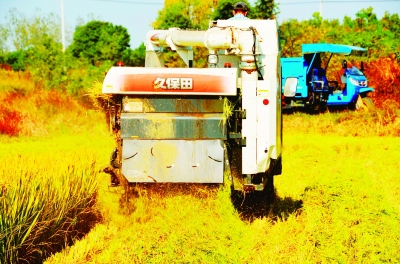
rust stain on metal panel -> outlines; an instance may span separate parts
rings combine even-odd
[[[219,112],[223,112],[223,101],[218,99],[212,99],[214,100],[207,99],[209,100],[201,100],[202,106],[202,108],[207,110],[209,112],[213,112],[217,113]]]
[[[157,167],[156,165],[157,172],[154,173],[159,176],[162,175],[168,175],[168,170],[174,167],[177,162],[178,152],[176,145],[169,143],[165,141],[159,141],[154,143],[153,150],[154,157],[157,161]]]
[[[145,129],[147,134],[152,135],[153,138],[173,138],[175,137],[174,124],[171,119],[164,115],[162,119],[160,116],[148,115],[146,119],[152,121],[142,129]]]
[[[197,109],[193,104],[192,101],[185,99],[177,99],[173,101],[175,101],[176,109],[177,112],[186,113],[190,112],[194,112],[198,111],[198,107]]]
[[[176,147],[176,145],[169,143],[165,141],[158,141],[154,143],[153,150],[153,154],[156,159],[163,164],[167,165],[171,165],[175,163],[176,160],[178,155],[178,151]]]
[[[204,113],[189,113],[186,115],[192,117],[196,118],[200,118],[200,119],[205,117],[206,114]],[[184,112],[183,114],[182,112],[182,116],[185,116]]]
[[[203,136],[203,124],[204,124],[203,120],[196,120],[196,123],[197,129],[194,130],[198,133],[197,134],[196,137],[198,138],[202,138]]]
[[[146,98],[144,98],[142,99],[143,103],[143,108],[144,112],[155,112],[155,109],[151,102]]]
[[[126,97],[123,100],[123,104],[130,105],[134,105],[136,104],[135,103],[141,103],[140,105],[140,109],[137,107],[133,110],[133,112],[155,112],[155,109],[149,99],[145,98],[141,98],[137,97],[136,98],[128,97],[130,98]],[[139,105],[137,104],[136,105],[137,106]]]

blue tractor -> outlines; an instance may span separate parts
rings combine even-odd
[[[305,107],[312,111],[323,111],[330,107],[344,107],[356,110],[359,109],[371,109],[374,107],[370,96],[374,89],[368,86],[367,79],[361,70],[354,66],[348,67],[346,60],[342,60],[342,71],[340,75],[340,80],[327,80],[327,72],[330,60],[334,54],[349,55],[361,55],[368,51],[364,48],[346,45],[318,43],[319,44],[302,44],[302,57],[281,58],[283,97],[282,103],[284,109],[289,109],[295,107]],[[326,55],[327,61],[323,66],[321,55]]]

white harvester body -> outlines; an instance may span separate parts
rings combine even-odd
[[[282,138],[281,87],[280,55],[277,25],[275,20],[219,20],[212,23],[209,29],[205,31],[173,29],[165,30],[151,30],[146,37],[146,58],[145,67],[114,67],[107,73],[103,85],[103,93],[116,96],[116,114],[112,115],[111,124],[117,135],[117,153],[114,160],[115,170],[130,182],[175,182],[222,183],[227,171],[237,190],[247,186],[261,191],[270,177],[281,173]],[[177,52],[189,68],[166,68],[164,61],[164,53],[170,49]],[[193,68],[193,47],[204,47],[208,49],[208,68]]]

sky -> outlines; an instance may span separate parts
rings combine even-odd
[[[0,0],[0,24],[4,24],[8,21],[7,17],[9,10],[15,8],[18,12],[30,17],[39,14],[43,14],[56,13],[61,18],[61,7],[63,2],[64,18],[66,31],[67,45],[71,39],[76,26],[81,21],[87,22],[93,19],[109,22],[127,28],[131,38],[131,48],[135,49],[143,42],[147,32],[152,29],[150,24],[156,19],[159,10],[163,8],[164,0]],[[373,7],[374,12],[380,19],[386,11],[391,14],[400,13],[400,0],[275,0],[279,5],[280,12],[277,18],[278,22],[280,23],[288,19],[306,20],[311,18],[314,12],[319,12],[321,7],[322,17],[326,19],[339,19],[341,22],[345,15],[354,18],[356,13],[364,8]],[[255,0],[248,1],[254,5]]]

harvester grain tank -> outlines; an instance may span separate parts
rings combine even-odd
[[[275,20],[219,20],[211,23],[209,29],[204,31],[171,28],[167,30],[151,30],[146,37],[146,58],[145,67],[112,67],[108,72],[103,83],[103,93],[110,96],[110,126],[116,136],[116,148],[112,155],[110,169],[112,174],[130,183],[222,183],[229,180],[235,190],[258,191],[273,187],[273,176],[281,174],[282,166],[282,133],[280,55],[278,44],[277,24]],[[177,52],[188,67],[182,68],[165,68],[163,56],[167,48]],[[208,49],[208,68],[193,68],[193,47],[204,47]]]

